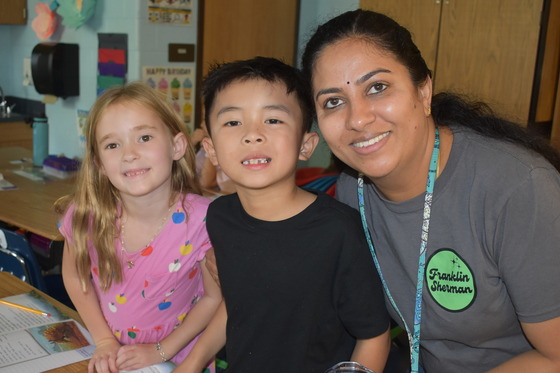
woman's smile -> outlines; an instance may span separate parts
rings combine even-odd
[[[378,143],[386,137],[392,132],[388,131],[371,139],[364,141],[357,142],[350,144],[354,147],[359,148],[363,148],[368,147],[377,143]]]

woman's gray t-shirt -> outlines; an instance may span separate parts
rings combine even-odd
[[[451,155],[445,168],[435,184],[427,250],[421,329],[421,361],[428,373],[471,372],[484,372],[532,348],[522,333],[520,322],[537,323],[560,316],[560,174],[541,157],[510,143],[484,137],[469,130],[458,127],[453,129],[454,137]],[[397,305],[412,329],[424,194],[410,200],[396,203],[384,199],[368,180],[364,185],[367,220],[385,280]],[[345,171],[337,182],[337,198],[358,209],[356,175]],[[403,326],[398,316],[387,301],[391,316]]]

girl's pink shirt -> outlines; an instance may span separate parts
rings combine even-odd
[[[205,223],[207,209],[211,200],[195,194],[188,194],[179,200],[171,217],[158,235],[147,248],[133,254],[122,253],[120,238],[114,240],[116,254],[121,260],[123,267],[123,283],[114,283],[106,293],[102,291],[99,284],[97,253],[90,241],[89,248],[92,281],[104,316],[113,333],[122,344],[155,343],[163,339],[181,324],[186,315],[204,294],[200,262],[211,247]],[[74,210],[73,204],[64,215],[59,229],[67,240],[72,241],[72,214]],[[185,358],[194,345],[196,338],[171,360],[178,364]],[[134,260],[134,267],[129,269],[124,260]]]

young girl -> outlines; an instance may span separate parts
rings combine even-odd
[[[196,177],[193,149],[182,129],[182,122],[165,100],[153,89],[140,83],[109,89],[96,101],[88,117],[85,154],[74,194],[57,202],[57,211],[65,212],[59,229],[66,239],[62,267],[64,282],[71,299],[95,341],[96,350],[89,364],[89,371],[102,373],[136,369],[168,360],[178,363],[188,354],[199,334],[205,329],[221,300],[221,291],[202,264],[207,250],[211,247],[205,225],[206,210],[210,201],[201,196],[201,189]]]

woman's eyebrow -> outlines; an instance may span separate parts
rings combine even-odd
[[[326,94],[337,93],[341,92],[341,89],[339,88],[326,88],[328,89],[323,89],[317,92],[316,97],[315,95],[315,100],[318,100],[319,96]]]
[[[358,79],[356,80],[355,84],[358,85],[359,85],[365,82],[375,75],[379,73],[389,73],[392,71],[385,69],[376,69],[364,75]]]
[[[386,69],[381,69],[381,68],[369,72],[365,74],[361,77],[356,80],[354,84],[358,85],[362,84],[367,81],[372,77],[379,73],[391,73],[391,71]],[[317,93],[314,100],[318,100],[319,96],[326,94],[337,93],[341,92],[343,90],[340,88],[328,88],[318,91]]]

